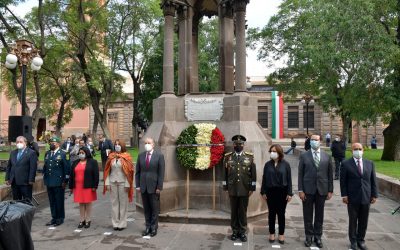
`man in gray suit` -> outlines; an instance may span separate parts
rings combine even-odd
[[[11,185],[13,197],[14,200],[20,200],[25,199],[32,200],[32,186],[35,181],[37,166],[37,156],[36,152],[31,149],[27,146],[27,140],[24,136],[19,136],[16,140],[17,149],[11,152],[7,167],[6,172],[5,180],[7,185]]]
[[[325,200],[331,199],[333,192],[333,171],[331,157],[320,148],[320,135],[312,135],[310,143],[312,149],[300,155],[298,170],[298,187],[300,199],[302,200],[303,206],[303,215],[306,238],[304,243],[306,247],[311,247],[313,238],[317,246],[322,249],[323,245],[321,239],[323,226],[324,210]],[[313,223],[314,208],[315,206],[315,218]]]
[[[160,208],[160,193],[163,187],[165,164],[164,157],[162,153],[154,150],[154,141],[151,137],[144,140],[145,146],[145,152],[140,153],[137,160],[135,177],[136,189],[141,192],[142,200],[144,211],[146,226],[146,230],[141,234],[144,236],[149,235],[153,237],[157,234],[158,222],[158,216]]]
[[[352,250],[357,249],[357,245],[362,250],[367,249],[364,238],[365,238],[367,228],[370,204],[374,204],[378,196],[378,192],[376,178],[374,163],[368,160],[362,158],[363,154],[363,146],[359,143],[354,143],[352,146],[353,157],[343,162],[340,179],[341,193],[343,203],[347,204],[349,220],[349,238]]]

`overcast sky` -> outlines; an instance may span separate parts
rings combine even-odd
[[[269,19],[273,15],[277,12],[278,7],[283,0],[251,0],[247,7],[247,23],[249,27],[263,27],[267,24]],[[249,48],[247,51],[248,56],[247,59],[247,75],[252,77],[256,77],[265,76],[270,73],[271,73],[273,69],[268,69],[264,63],[257,61],[257,55],[256,51],[251,51]],[[38,0],[27,0],[26,2],[16,7],[12,8],[19,16],[25,15],[30,9],[38,4]]]

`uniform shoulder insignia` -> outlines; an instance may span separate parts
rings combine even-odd
[[[224,156],[228,156],[232,154],[234,152],[228,152],[227,154],[226,152]]]
[[[255,155],[251,152],[245,152],[246,155],[254,156],[252,155]]]

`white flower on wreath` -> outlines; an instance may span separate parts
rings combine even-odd
[[[198,131],[197,134],[195,138],[197,143],[200,144],[208,144],[212,141],[211,140],[212,131],[216,128],[216,124],[204,123],[202,123],[198,124],[194,124]],[[200,170],[204,170],[209,168],[211,155],[210,148],[206,146],[199,146],[201,147],[197,147],[197,150],[198,156],[196,160],[195,168]]]

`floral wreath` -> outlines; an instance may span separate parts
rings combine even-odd
[[[182,166],[188,169],[192,169],[203,170],[212,168],[218,164],[223,157],[225,147],[224,146],[225,137],[215,124],[205,123],[201,123],[199,124],[194,124],[183,130],[177,140],[177,158]]]

